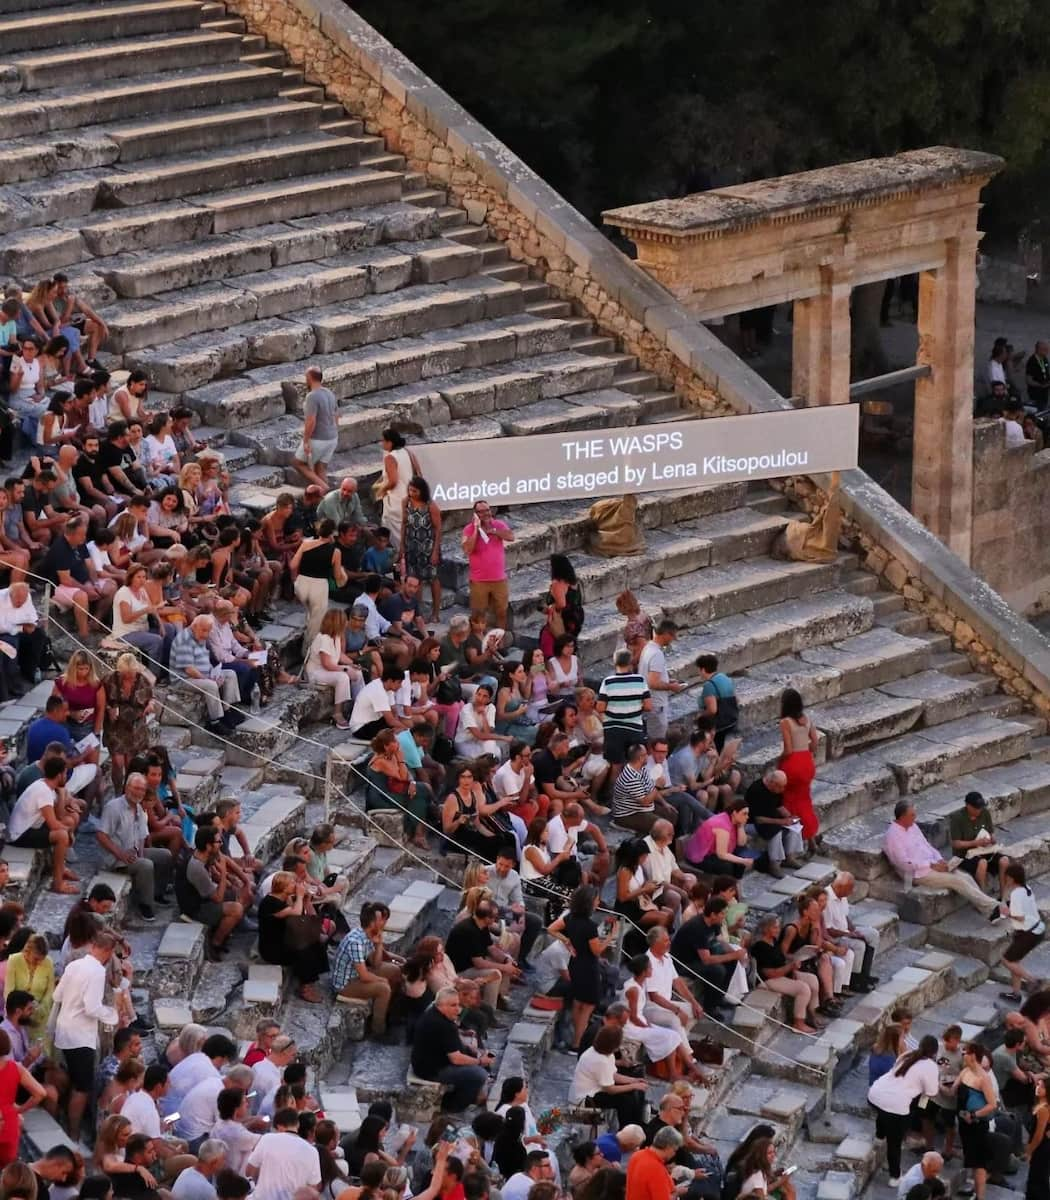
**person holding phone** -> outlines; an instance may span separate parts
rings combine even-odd
[[[776,1169],[776,1147],[773,1138],[760,1138],[755,1141],[741,1165],[740,1172],[743,1178],[739,1194],[741,1198],[750,1196],[761,1197],[779,1196],[781,1200],[794,1200],[795,1191],[790,1178],[797,1168],[791,1165],[781,1172]]]
[[[462,547],[469,563],[470,605],[472,611],[483,616],[491,614],[494,627],[507,629],[508,603],[508,586],[506,570],[506,545],[514,541],[514,535],[508,524],[493,517],[490,505],[485,500],[478,500],[473,507],[473,518],[463,530]]]

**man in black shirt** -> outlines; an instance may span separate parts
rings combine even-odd
[[[333,578],[329,582],[329,601],[352,604],[361,593],[363,583],[371,573],[362,569],[362,563],[366,547],[361,529],[351,521],[344,521],[339,526],[337,532],[336,545],[340,552],[342,565],[348,576],[348,581],[344,587],[338,589]]]
[[[108,1175],[113,1187],[114,1197],[124,1200],[141,1200],[154,1190],[137,1170],[132,1172],[115,1172]],[[133,1134],[128,1140],[125,1149],[125,1162],[144,1169],[151,1174],[156,1168],[157,1151],[151,1139],[146,1134]]]
[[[730,949],[721,942],[720,935],[727,903],[723,898],[712,898],[707,901],[703,913],[682,924],[672,939],[671,953],[676,963],[681,964],[683,974],[691,974],[698,980],[702,990],[702,1002],[705,1010],[717,1017],[721,1006],[726,1004],[725,994],[738,962],[746,961],[748,954],[745,948]]]
[[[484,990],[486,1002],[492,1004],[508,994],[512,982],[522,974],[511,956],[494,944],[493,927],[499,919],[498,908],[490,901],[480,901],[473,916],[454,924],[446,941],[445,952],[459,975],[469,978],[486,977],[488,984]],[[498,981],[492,978],[493,970],[499,973]],[[507,1006],[504,1000],[499,1006]]]
[[[767,843],[768,873],[778,878],[783,877],[782,865],[791,870],[798,870],[803,865],[794,856],[803,852],[803,841],[799,820],[783,807],[782,797],[787,785],[787,776],[782,770],[771,770],[761,779],[754,781],[746,791],[745,800],[749,809],[749,822],[759,837]]]
[[[1040,411],[1050,407],[1050,344],[1043,340],[1036,342],[1033,353],[1028,359],[1026,365],[1026,375],[1028,402]]]
[[[576,787],[566,774],[570,749],[568,735],[557,731],[551,738],[547,749],[534,752],[532,758],[534,781],[538,792],[550,800],[561,800],[564,805],[577,802],[592,810],[598,807],[593,805],[589,791]],[[602,807],[597,809],[598,815],[604,815],[609,811]]]
[[[76,1156],[71,1149],[63,1145],[56,1145],[41,1158],[28,1164],[36,1178],[37,1188],[37,1200],[49,1200],[51,1185],[64,1189],[77,1187],[79,1170]]]
[[[457,1023],[460,1015],[460,1000],[455,988],[441,988],[433,1002],[416,1024],[411,1057],[411,1071],[419,1078],[441,1082],[449,1086],[441,1104],[444,1111],[459,1112],[476,1103],[484,1103],[483,1092],[488,1079],[488,1067],[495,1058],[489,1051],[475,1057],[466,1050],[461,1039]]]
[[[55,538],[40,567],[40,573],[54,584],[53,602],[64,611],[72,608],[80,637],[86,637],[90,631],[88,613],[89,607],[103,624],[107,624],[116,587],[115,580],[98,578],[96,570],[85,549],[86,523],[79,517],[68,520],[63,531]]]
[[[82,451],[73,469],[73,474],[81,500],[88,506],[100,506],[105,509],[107,518],[111,519],[116,513],[119,507],[113,499],[113,486],[109,481],[107,473],[99,460],[100,441],[97,436],[89,435],[84,438]]]
[[[114,422],[108,427],[107,438],[100,446],[98,456],[99,463],[113,489],[118,493],[130,496],[150,490],[145,476],[141,469],[135,466],[135,456],[130,447],[126,422]]]

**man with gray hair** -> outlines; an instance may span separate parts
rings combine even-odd
[[[671,1126],[665,1126],[657,1131],[650,1145],[634,1154],[627,1166],[627,1194],[631,1200],[670,1200],[676,1189],[668,1167],[681,1148],[683,1141],[682,1135]]]
[[[252,1090],[253,1080],[253,1069],[240,1063],[229,1069],[225,1076],[214,1073],[210,1073],[196,1083],[184,1094],[179,1103],[180,1119],[176,1128],[177,1134],[188,1142],[190,1152],[199,1154],[198,1148],[205,1140],[219,1119],[217,1100],[220,1092],[227,1088],[239,1088],[246,1094]]]
[[[897,1190],[898,1200],[904,1200],[912,1188],[921,1184],[929,1183],[934,1180],[939,1180],[940,1174],[944,1167],[944,1160],[941,1154],[935,1151],[928,1151],[906,1172],[902,1174]]]
[[[827,902],[824,918],[827,933],[831,938],[845,942],[854,953],[854,963],[861,965],[851,978],[850,987],[855,992],[871,992],[880,981],[871,974],[871,966],[879,946],[879,933],[874,928],[856,925],[850,914],[849,898],[854,888],[854,876],[848,872],[839,872],[826,890]]]
[[[998,901],[983,893],[971,876],[962,871],[952,870],[937,849],[931,845],[918,825],[914,802],[908,798],[899,799],[894,808],[894,818],[884,836],[883,850],[887,858],[907,886],[949,890],[955,892],[990,919],[999,912]]]
[[[442,1109],[460,1113],[471,1105],[484,1103],[489,1068],[494,1060],[492,1052],[473,1053],[462,1041],[458,1024],[461,1008],[460,996],[455,987],[445,987],[438,991],[433,1002],[416,1024],[411,1055],[411,1072],[419,1078],[444,1083],[449,1089],[443,1098]]]
[[[171,646],[169,667],[170,673],[204,696],[209,720],[208,732],[220,736],[230,734],[245,718],[232,707],[240,700],[240,688],[237,675],[231,670],[212,664],[208,643],[215,622],[211,615],[201,614],[175,636]]]
[[[103,809],[96,837],[103,851],[103,861],[106,868],[115,871],[128,871],[140,914],[147,923],[155,920],[154,903],[163,903],[171,876],[173,862],[170,850],[145,846],[149,833],[147,817],[142,807],[147,791],[147,780],[141,773],[133,772],[126,778],[124,794],[111,799]]]
[[[225,1165],[226,1155],[226,1144],[219,1139],[205,1138],[196,1149],[197,1163],[181,1172],[171,1188],[171,1193],[175,1200],[217,1200],[217,1193],[213,1182],[216,1175]]]
[[[802,854],[804,846],[800,821],[783,806],[783,795],[788,782],[786,774],[777,768],[766,772],[762,779],[756,780],[748,787],[745,796],[749,809],[749,833],[753,831],[765,841],[769,873],[778,879],[784,875],[783,866],[796,871],[802,864],[796,856]]]

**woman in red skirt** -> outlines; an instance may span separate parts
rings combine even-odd
[[[810,788],[816,773],[813,753],[817,743],[817,732],[804,712],[803,700],[799,692],[789,688],[782,693],[780,729],[783,741],[783,751],[779,766],[787,777],[787,785],[783,794],[783,806],[801,821],[802,833],[810,853],[815,853],[820,844],[819,825],[813,806]]]

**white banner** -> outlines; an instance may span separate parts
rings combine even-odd
[[[699,419],[647,426],[428,444],[412,447],[438,506],[443,509],[469,508],[481,498],[497,504],[531,503],[695,487],[849,469],[857,466],[859,405],[847,404],[723,418]]]

